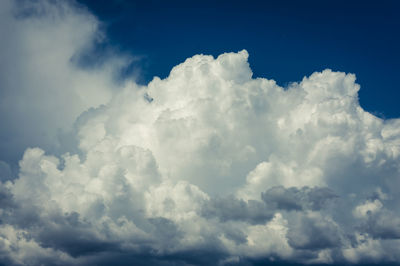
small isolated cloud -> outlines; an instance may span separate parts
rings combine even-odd
[[[400,120],[383,120],[363,110],[358,103],[359,85],[355,83],[355,75],[327,70],[317,72],[286,88],[279,87],[275,81],[262,78],[253,78],[246,51],[222,54],[216,58],[206,55],[196,55],[174,67],[166,79],[155,78],[145,87],[129,81],[116,89],[111,72],[118,60],[129,60],[121,56],[112,56],[97,70],[82,69],[70,64],[74,55],[92,43],[98,33],[98,20],[77,6],[57,1],[36,1],[26,13],[15,14],[11,2],[4,1],[1,20],[13,25],[9,40],[1,44],[2,68],[0,81],[8,84],[2,92],[11,101],[1,104],[3,120],[11,125],[6,134],[20,145],[31,144],[39,147],[27,148],[19,162],[18,177],[10,178],[11,169],[7,163],[0,162],[0,262],[9,265],[126,265],[139,264],[172,265],[249,264],[258,262],[281,261],[292,263],[400,263],[400,214],[399,210],[400,166]],[[76,141],[76,152],[66,149],[60,155],[49,148],[59,144],[56,136],[57,128],[66,128]],[[41,130],[50,134],[39,141]],[[24,142],[18,137],[26,135],[31,140]]]

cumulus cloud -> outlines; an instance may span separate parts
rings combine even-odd
[[[262,199],[268,205],[273,206],[278,209],[289,210],[304,210],[308,209],[315,210],[319,210],[331,200],[337,197],[329,188],[325,188],[313,187],[315,188],[302,187],[301,189],[293,187],[287,189],[282,186],[277,187],[273,187],[261,195]]]
[[[21,17],[12,15],[10,2],[1,2],[7,9],[2,19],[12,20],[18,29],[18,39],[35,32],[45,39],[19,43],[29,52],[24,70],[28,77],[9,81],[21,90],[14,95],[2,92],[16,99],[36,95],[21,112],[40,118],[46,113],[46,119],[32,130],[44,129],[54,133],[57,127],[72,127],[78,151],[55,154],[47,145],[52,145],[54,135],[40,147],[26,149],[19,163],[18,177],[13,180],[3,177],[0,188],[0,262],[11,265],[78,265],[143,264],[176,265],[199,264],[249,264],[261,261],[284,261],[306,263],[400,262],[399,170],[400,142],[400,120],[383,120],[363,110],[358,103],[359,85],[355,83],[355,75],[328,70],[317,72],[286,88],[279,87],[275,81],[262,78],[253,78],[246,50],[217,56],[197,55],[174,67],[166,79],[155,78],[145,87],[129,81],[117,89],[110,79],[113,59],[97,70],[84,70],[66,63],[76,52],[90,44],[97,32],[97,20],[74,5],[39,1],[40,7]],[[40,51],[60,28],[71,31],[59,45],[44,51],[46,67],[33,71],[42,60]],[[45,99],[60,101],[65,98],[75,105],[55,114],[52,106],[38,109]],[[28,91],[29,74],[39,83],[31,83],[32,91]],[[8,166],[1,164],[1,173],[10,173]],[[36,32],[38,25],[49,31]],[[4,69],[23,68],[19,64]],[[15,121],[26,121],[16,115]],[[2,114],[9,121],[10,113]],[[76,25],[85,25],[76,31]],[[18,49],[9,45],[7,49]]]
[[[105,37],[100,28],[101,23],[92,15],[71,1],[18,1],[6,0],[0,2],[0,33],[3,37],[0,46],[0,121],[2,128],[0,135],[0,160],[7,164],[19,160],[27,146],[40,146],[53,153],[61,151],[71,146],[72,139],[68,137],[74,122],[81,113],[91,107],[96,107],[109,101],[115,86],[113,80],[113,74],[116,70],[129,62],[131,58],[118,56],[111,51],[101,56],[98,64],[90,68],[83,68],[83,54],[90,54],[97,44],[105,41]]]

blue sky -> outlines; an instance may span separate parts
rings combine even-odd
[[[398,1],[319,1],[143,1],[109,1],[79,0],[103,21],[109,43],[124,51],[141,57],[141,61],[127,69],[128,74],[134,69],[140,69],[141,73],[139,81],[146,84],[154,76],[166,77],[172,67],[182,62],[188,57],[199,53],[216,55],[230,51],[248,50],[250,56],[249,60],[255,77],[264,77],[275,79],[280,85],[285,86],[290,82],[298,81],[314,72],[329,68],[333,70],[357,74],[357,82],[361,85],[360,98],[361,106],[369,111],[386,118],[395,118],[400,116],[400,109],[396,103],[399,95],[398,74],[400,70],[400,19],[398,12],[400,5]]]

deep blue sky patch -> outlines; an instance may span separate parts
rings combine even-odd
[[[357,77],[357,82],[361,85],[360,98],[361,105],[368,111],[386,118],[400,117],[400,109],[397,105],[399,90],[398,80],[400,53],[400,16],[398,16],[400,1],[299,1],[129,1],[79,0],[104,22],[109,43],[140,58],[140,62],[125,71],[128,76],[132,71],[140,69],[139,82],[146,83],[154,76],[166,77],[172,67],[193,55],[198,53],[217,55],[226,52],[247,49],[250,55],[249,61],[255,76],[275,79],[281,85],[285,86],[289,82],[302,79],[314,72],[329,68],[336,71],[355,73]]]

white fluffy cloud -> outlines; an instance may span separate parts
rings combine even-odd
[[[54,152],[66,148],[61,147],[76,118],[84,111],[91,107],[96,107],[109,101],[115,86],[112,80],[113,72],[132,59],[113,56],[111,51],[109,56],[103,56],[106,63],[85,70],[79,67],[79,59],[81,54],[92,49],[96,43],[100,42],[106,38],[99,29],[100,22],[91,14],[69,1],[19,1],[5,0],[0,2],[0,34],[2,38],[0,46],[0,121],[2,125],[0,145],[0,160],[11,162],[21,156],[27,146],[39,146]]]
[[[253,78],[246,51],[222,54],[217,58],[199,54],[174,67],[166,79],[155,78],[145,87],[132,82],[117,90],[109,89],[102,72],[87,72],[63,66],[54,69],[51,54],[68,57],[72,52],[62,53],[57,49],[76,51],[76,42],[51,50],[47,63],[53,74],[66,75],[76,82],[70,86],[57,82],[51,87],[74,95],[70,100],[75,102],[77,93],[100,95],[89,102],[76,102],[80,106],[65,114],[69,124],[83,110],[74,125],[80,155],[68,153],[57,157],[41,148],[28,148],[21,159],[18,179],[1,183],[0,261],[8,264],[23,265],[51,264],[70,265],[151,263],[156,264],[242,264],[265,260],[280,260],[305,263],[325,263],[400,262],[400,212],[399,208],[400,120],[382,120],[363,110],[358,103],[358,89],[354,75],[328,70],[315,73],[286,88],[279,87],[273,80]],[[81,19],[88,18],[72,12],[71,24],[94,25]],[[87,36],[94,33],[88,25],[88,30],[71,34],[74,38],[81,35],[86,46]],[[40,63],[41,58],[33,58],[28,65]],[[86,109],[105,102],[110,97],[111,101],[97,108]],[[56,31],[61,25],[50,25],[46,26]],[[34,44],[23,44],[31,50],[38,46]],[[49,94],[46,99],[57,99],[56,94]],[[47,31],[42,37],[50,38]]]

